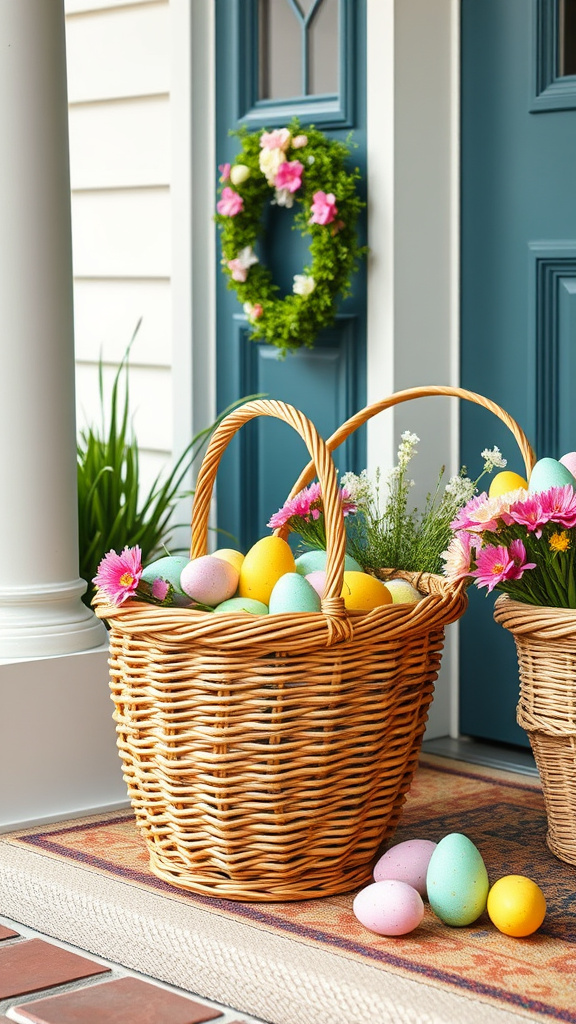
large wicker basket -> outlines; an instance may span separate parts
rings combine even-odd
[[[345,536],[334,465],[329,451],[372,415],[398,402],[432,394],[456,395],[488,406],[506,421],[522,444],[522,432],[498,407],[471,393],[449,388],[416,388],[366,408],[324,444],[308,419],[294,408],[276,401],[251,401],[230,414],[215,431],[200,469],[193,508],[191,558],[206,554],[209,507],[218,464],[230,440],[243,424],[259,415],[281,418],[301,435],[313,460],[303,475],[318,475],[324,500],[328,551],[326,591],[320,612],[262,616],[242,614],[219,615],[190,609],[163,608],[130,600],[119,607],[99,606],[96,611],[110,624],[110,678],[120,757],[137,824],[149,850],[151,871],[166,881],[199,893],[239,900],[264,901],[299,900],[347,891],[368,881],[378,848],[394,833],[415,768],[441,657],[445,626],[460,617],[466,606],[465,586],[431,575],[410,576],[425,596],[417,605],[388,606],[365,613],[346,611],[341,595]]]
[[[513,634],[517,649],[520,679],[520,695],[517,707],[517,722],[527,732],[542,783],[548,820],[547,843],[553,854],[567,863],[576,864],[576,611],[569,609],[533,606],[512,600],[505,594],[496,600],[494,615],[496,620]]]

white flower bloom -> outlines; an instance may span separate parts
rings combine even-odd
[[[352,500],[361,508],[367,507],[373,499],[373,486],[366,469],[363,469],[360,475],[355,474],[349,471],[342,475],[341,480],[341,486],[347,489]]]
[[[275,198],[274,202],[279,206],[289,209],[293,207],[295,197],[293,193],[286,189],[275,189]]]
[[[481,457],[485,460],[484,465],[484,472],[490,472],[495,468],[505,468],[507,464],[507,460],[503,458],[498,447],[494,446],[492,450],[486,449],[481,452]]]
[[[279,167],[286,159],[286,155],[282,149],[278,148],[274,149],[262,149],[259,156],[259,163],[260,169],[266,178],[268,183],[273,186]]]
[[[238,252],[236,259],[243,268],[248,269],[253,265],[260,261],[253,251],[252,246],[247,246]]]
[[[474,495],[475,489],[474,482],[467,477],[463,477],[459,475],[451,478],[445,486],[445,494],[450,496],[456,504],[464,504]]]
[[[315,285],[315,281],[313,277],[302,274],[294,274],[293,293],[303,296],[308,296],[314,291]]]
[[[401,442],[399,446],[397,455],[398,461],[398,471],[405,469],[410,461],[417,452],[415,446],[421,440],[417,435],[408,431],[401,433]]]

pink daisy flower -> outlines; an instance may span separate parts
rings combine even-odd
[[[444,574],[450,580],[457,581],[470,575],[471,565],[474,551],[479,543],[479,538],[466,531],[458,531],[451,540],[447,550],[441,553],[441,557],[445,561]]]
[[[495,532],[498,528],[498,521],[507,510],[508,506],[507,502],[503,500],[504,496],[500,497],[489,498],[486,492],[482,492],[481,494],[472,498],[457,514],[451,525],[452,529],[459,530],[463,529],[477,533],[482,533],[486,531]]]
[[[260,138],[260,147],[268,150],[279,149],[285,151],[289,148],[291,137],[289,130],[285,128],[281,128],[268,132],[263,132]]]
[[[570,530],[576,525],[576,493],[570,483],[560,487],[553,487],[546,491],[538,494],[543,516],[546,516],[547,520],[558,524]]]
[[[318,519],[322,510],[322,505],[320,484],[316,482],[305,488],[292,498],[288,500],[280,510],[271,517],[267,525],[271,529],[276,529],[286,524],[292,517],[299,517],[307,521]],[[351,498],[350,492],[345,488],[341,488],[340,493],[344,516],[357,511],[357,505]]]
[[[141,553],[140,547],[136,545],[132,549],[126,546],[119,556],[114,550],[109,551],[100,562],[97,573],[92,581],[110,602],[116,605],[120,605],[135,593],[142,574]]]
[[[510,575],[516,570],[515,564],[508,550],[504,545],[498,546],[489,546],[478,551],[476,555],[477,568],[469,574],[476,579],[478,587],[486,587],[490,593],[497,585],[510,578],[517,578]]]
[[[542,536],[542,528],[549,519],[544,513],[541,500],[541,494],[535,494],[528,493],[525,497],[511,504],[506,517],[506,521],[508,525],[515,523],[519,525],[524,526],[538,538]]]
[[[513,539],[508,548],[509,554],[514,564],[514,569],[510,571],[508,578],[516,580],[521,578],[525,570],[536,568],[536,563],[526,563],[527,552],[523,543],[520,539]]]
[[[304,168],[303,164],[297,160],[292,161],[286,161],[280,164],[274,182],[275,188],[293,193],[301,187]]]

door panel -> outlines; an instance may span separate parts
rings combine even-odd
[[[574,414],[576,323],[576,76],[560,74],[562,66],[570,67],[569,57],[561,59],[559,39],[562,9],[574,0],[462,0],[462,385],[494,399],[518,420],[540,456],[556,457],[576,448],[576,423]],[[493,598],[471,590],[471,607],[461,623],[461,733],[526,746],[526,736],[514,721],[519,679],[513,637],[492,622]],[[473,477],[481,466],[480,451],[497,443],[514,471],[525,473],[510,433],[483,410],[464,404],[461,413],[462,459]]]
[[[216,0],[217,122],[216,134],[217,164],[233,161],[239,149],[239,142],[228,131],[245,124],[251,132],[286,124],[296,115],[304,128],[311,123],[328,134],[346,140],[352,129],[354,146],[349,166],[358,166],[366,181],[365,108],[365,0]],[[241,396],[259,392],[295,405],[308,415],[325,437],[365,403],[366,319],[366,274],[363,266],[355,276],[352,295],[340,304],[335,326],[321,333],[313,350],[302,349],[281,359],[275,347],[249,341],[243,311],[218,268],[217,285],[217,397],[219,410]],[[245,426],[224,457],[217,481],[218,527],[229,532],[244,551],[266,531],[266,523],[283,501],[308,458],[302,441],[285,425],[267,418]],[[283,294],[290,292],[293,278],[308,260],[308,240],[292,230],[294,210],[267,207],[261,241],[263,256]],[[359,471],[365,464],[365,434],[361,431],[336,454],[339,469]],[[359,229],[365,241],[365,218]],[[298,85],[298,95],[285,95]]]

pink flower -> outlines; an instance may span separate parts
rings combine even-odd
[[[544,514],[541,501],[541,494],[527,494],[527,496],[515,502],[510,506],[506,519],[507,524],[515,523],[526,527],[529,532],[533,532],[536,537],[540,538],[542,534],[542,529],[548,518]]]
[[[223,182],[229,180],[231,167],[230,163],[225,163],[217,166],[220,173],[220,181]]]
[[[222,191],[222,196],[217,205],[217,210],[220,215],[233,217],[243,210],[244,202],[242,197],[227,185]]]
[[[292,139],[292,148],[297,149],[302,148],[306,146],[308,142],[308,137],[304,134],[302,134],[297,136]]]
[[[469,532],[462,530],[455,534],[451,540],[447,550],[443,552],[441,556],[445,562],[444,573],[447,578],[453,581],[457,581],[470,575],[471,566],[473,554],[479,542],[478,538]]]
[[[286,161],[280,164],[274,182],[275,188],[293,193],[301,187],[304,168],[303,164],[297,160],[292,161]]]
[[[287,524],[292,517],[299,517],[307,521],[319,519],[322,509],[322,504],[320,484],[316,482],[305,488],[292,498],[288,500],[280,510],[271,517],[267,525],[272,530]],[[344,516],[357,511],[356,503],[352,501],[350,493],[346,488],[341,488],[340,495]]]
[[[516,539],[510,542],[508,550],[514,564],[514,569],[510,572],[509,579],[520,579],[525,571],[531,569],[536,568],[536,563],[528,563],[525,561],[526,557],[526,550],[523,543],[520,539]]]
[[[504,496],[500,497],[489,498],[487,494],[484,492],[472,498],[457,514],[451,525],[452,529],[459,530],[463,529],[477,533],[488,531],[495,532],[498,528],[498,521],[507,510],[508,506],[506,502],[502,500]]]
[[[119,556],[113,549],[107,553],[101,561],[98,568],[97,574],[92,581],[111,603],[119,605],[135,593],[142,574],[141,551],[139,545],[132,548],[126,546]]]
[[[157,601],[163,602],[167,597],[171,589],[171,585],[165,580],[160,577],[154,579],[152,586],[152,595]]]
[[[570,483],[560,487],[553,487],[546,491],[538,494],[542,510],[542,514],[546,519],[570,529],[576,526],[576,493]]]
[[[249,268],[245,266],[239,258],[236,258],[227,262],[227,266],[231,271],[232,279],[239,282],[245,282],[247,278]]]
[[[260,147],[268,150],[279,149],[285,151],[289,148],[291,137],[289,130],[284,128],[268,132],[264,132],[260,138]]]
[[[312,215],[310,219],[310,223],[316,223],[320,225],[326,225],[331,223],[335,218],[338,211],[336,206],[334,194],[319,191],[314,194],[311,209]]]
[[[498,546],[489,546],[478,551],[476,557],[477,568],[469,574],[476,579],[478,587],[486,587],[490,593],[497,585],[510,578],[519,578],[514,575],[516,568],[515,563],[506,547],[502,545]]]

